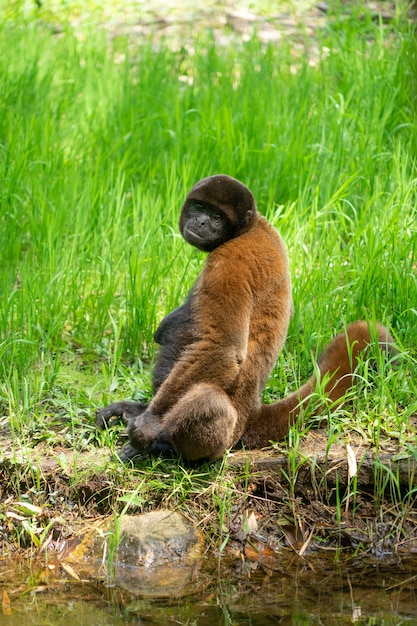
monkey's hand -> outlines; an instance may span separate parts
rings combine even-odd
[[[112,426],[119,421],[118,417],[127,426],[140,415],[146,411],[147,405],[142,403],[127,401],[119,401],[121,402],[116,402],[100,410],[97,415],[96,424],[99,429],[103,430]]]

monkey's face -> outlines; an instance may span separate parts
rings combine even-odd
[[[223,243],[232,237],[233,232],[232,225],[223,211],[206,203],[189,200],[184,206],[181,219],[181,229],[184,239],[190,244],[203,251],[210,252]]]
[[[215,175],[198,181],[188,194],[182,210],[179,224],[181,233],[187,242],[203,251],[210,252],[220,245],[248,230],[257,218],[257,210],[251,191],[240,182],[226,175]]]

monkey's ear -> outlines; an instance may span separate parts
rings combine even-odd
[[[250,223],[251,222],[253,218],[254,212],[253,210],[249,210],[246,212],[245,221],[246,225]]]

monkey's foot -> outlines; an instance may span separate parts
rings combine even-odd
[[[149,451],[150,456],[156,456],[166,458],[174,458],[178,456],[170,440],[165,432],[161,431],[151,445]]]
[[[116,458],[118,458],[121,462],[126,463],[134,461],[138,461],[142,460],[146,458],[139,450],[134,447],[128,442],[121,450],[116,453]]]
[[[121,402],[116,402],[98,411],[96,419],[96,424],[99,429],[103,430],[112,426],[119,421],[119,417],[126,426],[130,424],[130,422],[143,413],[146,409],[147,405],[138,402],[126,401],[119,401]]]
[[[178,456],[167,436],[164,432],[161,432],[156,439],[152,443],[147,454],[132,445],[131,443],[126,444],[121,450],[116,453],[116,456],[120,461],[124,463],[140,461],[153,456],[165,458],[174,458]]]

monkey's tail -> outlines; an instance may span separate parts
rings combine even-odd
[[[325,395],[332,404],[342,398],[355,382],[355,371],[362,357],[366,358],[367,353],[372,344],[378,344],[380,350],[392,356],[398,353],[393,339],[388,329],[378,323],[371,325],[364,321],[357,321],[348,325],[345,331],[339,334],[330,342],[321,355],[318,362],[319,379],[325,382]],[[279,401],[268,405],[262,405],[260,416],[253,429],[248,428],[241,440],[247,448],[268,446],[270,441],[277,441],[283,439],[288,433],[290,427],[296,420],[301,410],[306,407],[311,400],[317,387],[317,377],[315,374],[296,391]]]

